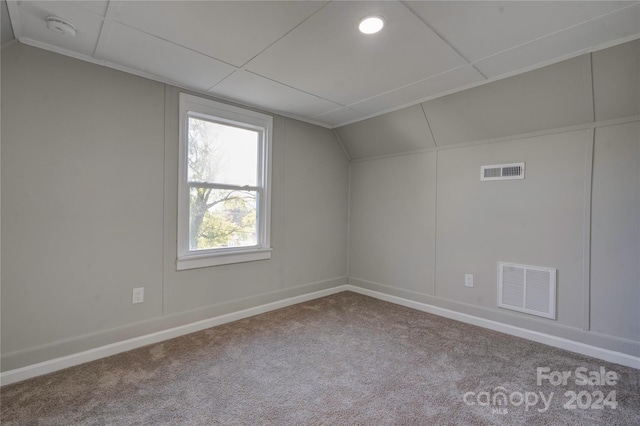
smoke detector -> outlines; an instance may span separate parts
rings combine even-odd
[[[50,16],[46,18],[47,28],[54,33],[61,35],[67,35],[73,37],[76,35],[76,28],[69,22],[61,18],[54,16]]]

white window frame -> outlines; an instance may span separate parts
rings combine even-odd
[[[177,251],[176,269],[181,270],[269,259],[271,259],[270,234],[271,188],[271,165],[273,117],[243,108],[233,106],[180,92],[179,103],[179,137],[178,202]],[[262,135],[259,143],[258,184],[254,189],[258,191],[257,245],[248,247],[219,248],[203,250],[189,250],[189,217],[190,191],[188,179],[188,120],[189,116],[206,118],[216,122],[258,131]]]

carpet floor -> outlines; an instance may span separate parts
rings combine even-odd
[[[410,309],[350,292],[344,292],[198,332],[0,388],[1,424],[6,425],[488,425],[496,424],[585,425],[640,425],[640,371]],[[538,386],[538,367],[547,369]],[[582,385],[583,375],[598,383]],[[562,384],[562,371],[568,380]]]

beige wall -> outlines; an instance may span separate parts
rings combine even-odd
[[[105,72],[96,66],[14,43],[2,52],[2,354],[35,347],[143,320],[162,314],[162,198],[164,133],[163,128],[164,100],[163,85],[117,72]],[[132,287],[146,287],[145,304],[131,306],[130,295]]]
[[[435,231],[435,194],[436,160],[435,153],[429,152],[388,158],[377,161],[356,162],[352,165],[350,239],[350,277],[360,279],[385,283],[393,283],[399,287],[410,291],[433,294],[434,281]]]
[[[274,116],[272,241],[273,255],[271,260],[176,272],[177,134],[179,89],[16,43],[2,49],[2,365],[3,371],[201,319],[345,283],[347,271],[347,232],[348,162],[332,131],[281,117]],[[131,305],[133,287],[145,287],[145,303]]]
[[[591,242],[591,327],[594,332],[627,338],[636,341],[640,339],[640,122],[596,128],[594,149]]]
[[[557,285],[557,323],[581,328],[582,314],[582,252],[584,197],[584,167],[588,132],[579,131],[456,149],[443,150],[438,153],[437,198],[437,234],[436,295],[446,299],[495,309],[497,298],[497,261],[555,268],[559,270]],[[495,181],[480,181],[480,169],[482,165],[522,162],[526,164],[525,180]],[[474,288],[464,287],[464,273],[474,274]]]
[[[639,41],[629,43],[422,104],[429,133],[410,135],[412,140],[434,141],[434,147],[425,146],[422,153],[410,153],[403,134],[399,144],[389,136],[384,149],[397,155],[379,158],[382,141],[376,140],[368,150],[362,124],[337,129],[347,147],[353,149],[350,233],[350,283],[405,298],[629,354],[640,356],[640,141]],[[557,320],[550,320],[497,308],[497,261],[557,268]],[[480,182],[480,166],[525,161],[525,180]],[[416,115],[409,109],[368,120],[373,127],[392,121],[391,126]],[[464,274],[474,274],[474,288],[464,287]],[[435,251],[427,241],[434,236]]]

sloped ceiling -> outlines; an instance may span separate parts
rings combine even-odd
[[[0,0],[0,20],[1,42],[2,44],[6,43],[14,39],[14,35],[9,16],[6,0]]]
[[[520,2],[280,1],[17,1],[9,0],[8,4],[13,30],[21,42],[111,67],[329,127],[337,127],[461,90],[640,37],[640,2],[592,1],[546,2]],[[357,31],[358,20],[367,15],[382,15],[387,22],[383,31],[374,35],[363,35]],[[56,16],[72,22],[78,32],[75,37],[59,35],[48,30],[45,21],[48,16]]]
[[[556,129],[615,119],[637,120],[640,110],[640,39],[570,59],[528,72],[434,99],[412,106],[336,128],[335,132],[342,142],[351,160],[360,160],[441,148]]]

